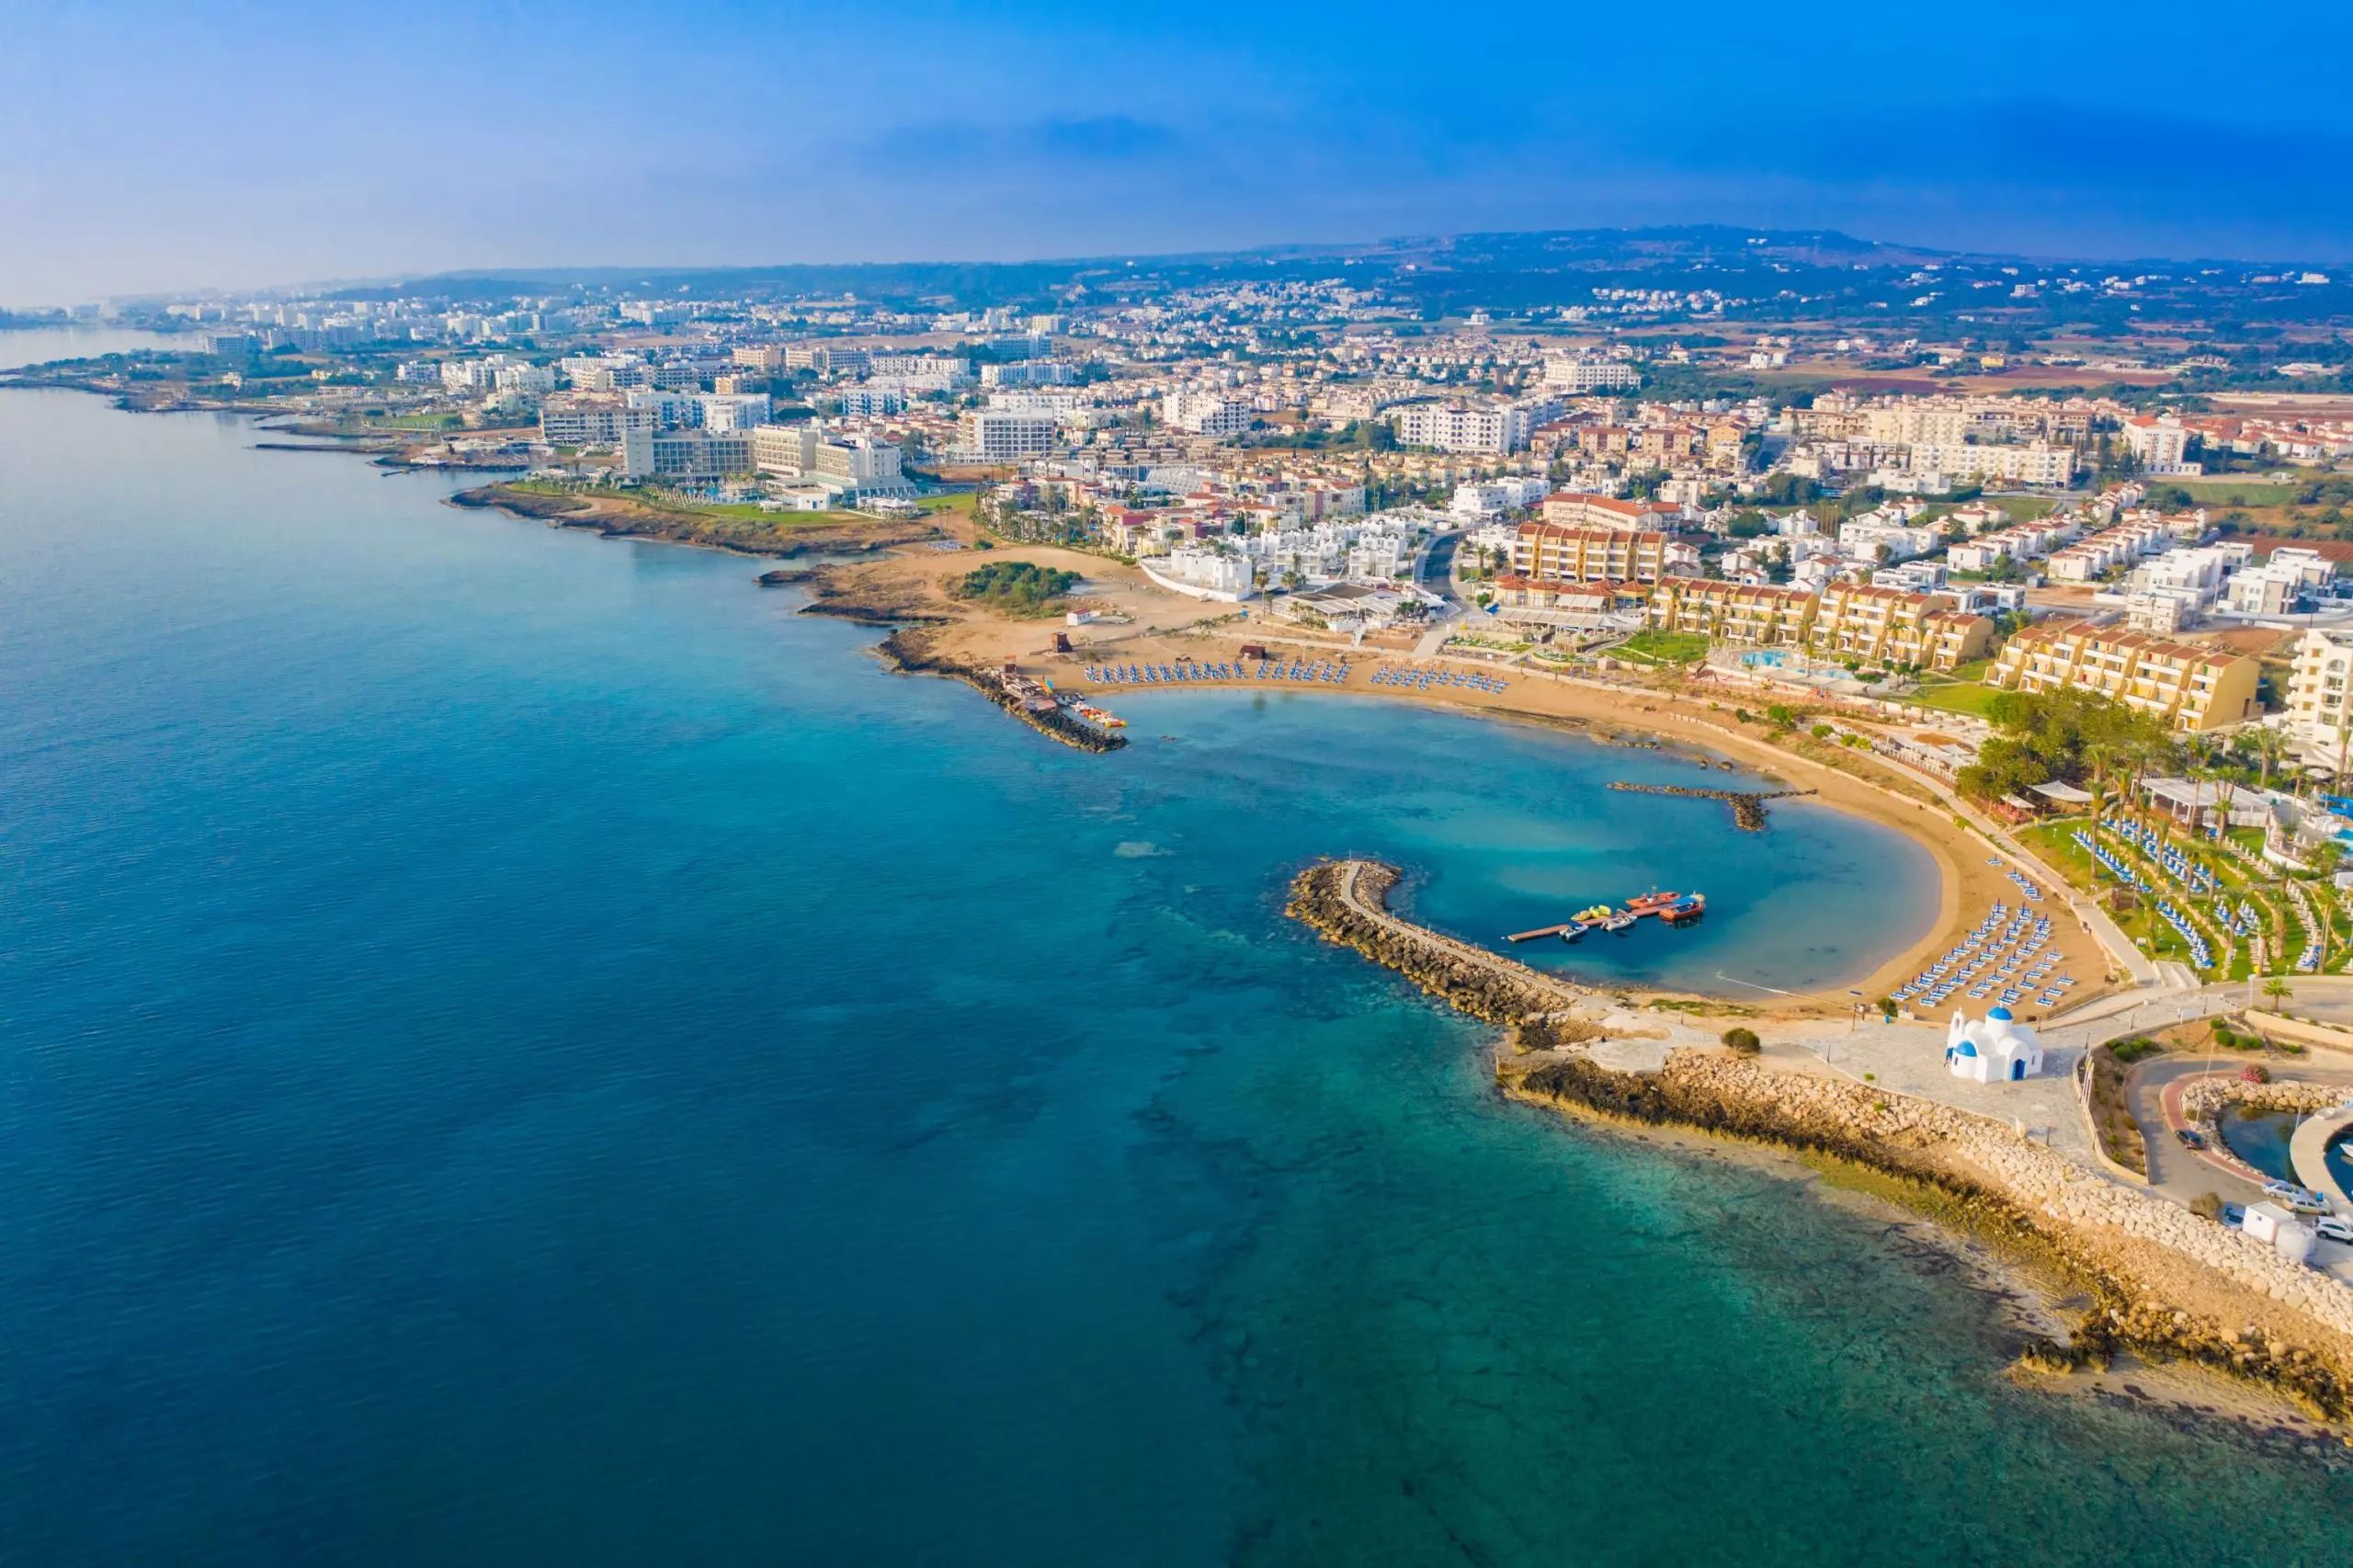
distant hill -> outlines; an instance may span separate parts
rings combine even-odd
[[[1554,295],[1562,272],[1632,277],[1699,265],[1731,277],[1782,267],[1913,267],[1946,254],[1863,240],[1834,231],[1778,231],[1699,225],[1623,230],[1585,230],[1402,237],[1361,244],[1277,245],[1231,251],[1153,256],[1074,257],[1017,262],[802,264],[742,267],[534,267],[444,273],[380,287],[378,292],[494,299],[530,291],[587,290],[784,297],[849,293],[874,301],[966,306],[1032,299],[1043,305],[1069,285],[1184,287],[1248,277],[1302,280],[1355,274],[1368,285],[1448,296],[1471,280],[1517,296],[1512,278],[1547,279]]]
[[[1405,314],[1431,321],[1487,310],[1498,319],[1558,328],[1564,306],[1655,295],[1640,308],[1648,320],[1837,321],[2005,339],[2071,324],[2108,334],[2143,329],[2162,320],[2280,324],[2333,323],[2353,315],[2353,290],[2338,267],[2322,287],[2305,287],[2300,269],[2189,260],[2086,261],[1946,251],[1862,239],[1836,231],[1690,226],[1417,235],[1347,244],[1292,244],[1175,255],[1078,257],[1015,262],[911,262],[727,267],[536,267],[444,274],[337,292],[488,300],[528,294],[784,300],[845,296],[904,312],[1004,305],[1032,311],[1248,281],[1346,281]],[[2058,293],[2037,290],[2031,280],[2080,268]],[[2124,275],[2130,290],[2108,290],[2109,274]]]

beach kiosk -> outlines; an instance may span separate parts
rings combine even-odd
[[[1945,1055],[1949,1069],[1955,1076],[1982,1083],[2019,1080],[2040,1074],[2044,1055],[2034,1029],[2016,1022],[2007,1007],[1996,1006],[1982,1020],[1972,1021],[1957,1009],[1950,1021]]]
[[[2293,1263],[2308,1263],[2316,1240],[2316,1231],[2301,1221],[2292,1212],[2276,1202],[2261,1201],[2247,1207],[2240,1228],[2251,1238],[2269,1244]]]

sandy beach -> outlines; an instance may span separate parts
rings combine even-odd
[[[1854,1005],[1849,987],[1877,1000],[1915,974],[2000,902],[2017,908],[2021,897],[2005,856],[1956,821],[1951,807],[1927,783],[1878,760],[1773,735],[1760,716],[1744,724],[1734,710],[1766,699],[1597,680],[1462,658],[1416,659],[1409,634],[1367,639],[1363,643],[1270,620],[1263,605],[1209,604],[1162,590],[1133,566],[1066,549],[1027,547],[992,551],[899,551],[881,560],[824,569],[813,585],[820,597],[925,619],[916,635],[929,653],[989,670],[1006,666],[1131,713],[1148,712],[1151,688],[1088,681],[1089,664],[1231,663],[1245,642],[1307,658],[1346,659],[1349,671],[1344,684],[1283,685],[1279,688],[1320,697],[1418,703],[1511,721],[1571,727],[1605,740],[1649,738],[1742,765],[1782,788],[1814,791],[1820,802],[1892,826],[1924,845],[1940,874],[1938,913],[1929,931],[1867,973],[1834,989],[1780,998],[1722,998],[1766,1014],[1845,1012]],[[1072,627],[1060,617],[1018,621],[977,611],[949,594],[953,580],[989,560],[1021,560],[1080,574],[1085,581],[1072,606],[1097,610],[1100,619]],[[2064,890],[2045,888],[2056,949],[2079,983],[2063,1006],[2077,1005],[2107,987],[2112,962],[2088,929],[2067,913]],[[1427,689],[1373,683],[1378,669],[1443,665],[1451,668],[1484,667],[1506,683],[1501,693],[1454,686]],[[1268,683],[1235,681],[1230,687],[1265,690]],[[1068,637],[1071,652],[1055,651],[1056,635]]]

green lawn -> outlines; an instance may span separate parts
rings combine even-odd
[[[2208,479],[2163,479],[2151,482],[2153,485],[2177,486],[2188,491],[2200,503],[2255,507],[2281,506],[2291,503],[2295,493],[2294,485],[2271,483],[2252,479],[2224,476]]]
[[[1981,718],[1985,717],[1991,701],[2000,694],[2000,689],[1973,680],[1925,686],[1902,700],[1922,707]]]
[[[1710,640],[1701,633],[1666,632],[1646,629],[1628,639],[1611,651],[1619,654],[1660,664],[1681,664],[1696,662],[1704,658],[1709,651]]]
[[[2018,835],[2080,889],[2101,894],[2117,884],[2071,836],[2075,830],[2088,827],[2089,818],[2080,818],[2019,828]],[[2146,938],[2154,957],[2188,962],[2188,945],[2172,926],[2157,915],[2146,894],[2141,909],[2111,915],[2135,941]],[[2248,881],[2244,865],[2208,852],[2196,857],[2216,870],[2234,902],[2247,897],[2257,906],[2263,928],[2268,931],[2272,900],[2266,890]],[[2200,971],[2209,979],[2245,980],[2251,972],[2251,950],[2243,938],[2234,938],[2228,976]],[[2143,861],[2113,844],[2109,846],[2135,864],[2160,891],[2158,896],[2179,899],[2181,892]],[[2282,908],[2290,949],[2299,946],[2298,928],[2291,913]]]

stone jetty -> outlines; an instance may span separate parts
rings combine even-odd
[[[1322,860],[1300,872],[1291,882],[1286,913],[1332,941],[1352,949],[1407,978],[1429,994],[1474,1017],[1498,1026],[1516,1026],[1529,1018],[1565,1011],[1587,993],[1574,984],[1485,949],[1407,923],[1388,913],[1386,898],[1400,879],[1399,869],[1375,860]]]
[[[1595,1030],[1522,1028],[1547,1048],[1495,1064],[1503,1092],[1529,1103],[1610,1122],[1688,1129],[1775,1146],[1864,1172],[1883,1194],[2042,1267],[2089,1301],[2063,1343],[2040,1339],[2027,1346],[2020,1366],[2051,1372],[2107,1364],[2119,1353],[2197,1363],[2271,1390],[2325,1422],[2353,1421],[2353,1290],[2155,1194],[2110,1180],[1999,1120],[1833,1074],[1797,1072],[1716,1049],[1671,1048],[1656,1070],[1623,1071],[1604,1064],[1581,1047]],[[1459,1010],[1494,1025],[1528,1026],[1565,1015],[1587,992],[1555,977],[1398,918],[1386,906],[1401,872],[1378,861],[1323,860],[1300,872],[1290,884],[1288,915],[1397,972]]]
[[[1766,801],[1817,793],[1812,790],[1790,790],[1759,792],[1746,792],[1613,780],[1607,787],[1619,791],[1722,801],[1731,806],[1736,827],[1744,831],[1762,831],[1767,822]]]

